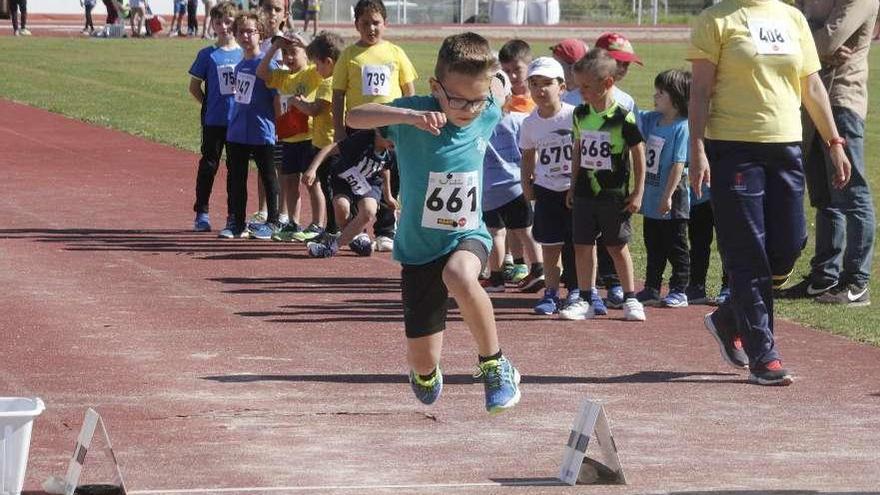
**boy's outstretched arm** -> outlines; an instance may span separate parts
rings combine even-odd
[[[440,135],[440,130],[446,123],[446,116],[443,112],[429,111],[419,111],[410,109],[393,107],[375,103],[369,103],[352,109],[347,113],[346,123],[349,127],[361,129],[371,129],[390,125],[403,124],[411,125],[436,135]]]

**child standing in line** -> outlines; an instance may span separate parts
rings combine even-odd
[[[446,318],[446,302],[451,292],[477,344],[478,358],[478,376],[484,383],[487,412],[498,413],[510,409],[520,401],[519,373],[500,349],[491,301],[479,282],[479,276],[486,263],[491,240],[481,217],[481,177],[483,158],[491,133],[501,118],[499,87],[490,83],[498,65],[485,38],[474,33],[463,33],[445,38],[438,55],[434,75],[430,82],[431,96],[400,98],[387,105],[367,104],[350,110],[346,123],[355,128],[385,128],[383,133],[394,142],[398,154],[402,211],[393,256],[402,263],[402,291],[411,387],[423,404],[432,404],[440,397],[443,381],[439,363]]]
[[[315,94],[323,79],[314,65],[308,65],[305,40],[298,33],[289,33],[277,37],[263,58],[256,74],[267,83],[267,87],[279,90],[282,94],[282,115],[276,120],[283,149],[281,173],[282,190],[285,197],[288,210],[291,214],[289,223],[272,237],[275,241],[293,242],[295,233],[300,232],[300,186],[301,174],[307,170],[314,156],[310,120],[311,115],[329,110],[329,105],[314,104]],[[312,223],[322,229],[326,222],[326,212],[325,199],[319,183],[308,188],[311,201]],[[288,69],[269,69],[272,57],[283,46],[288,56],[284,56]]]
[[[503,263],[507,238],[518,240],[532,264],[526,276],[517,285],[518,289],[525,292],[538,292],[544,285],[543,256],[532,236],[531,229],[534,217],[531,203],[525,199],[521,183],[521,162],[523,157],[519,144],[519,135],[523,120],[528,116],[524,113],[507,111],[503,106],[503,117],[492,133],[484,159],[483,184],[483,218],[493,238],[493,248],[489,256],[490,277],[481,283],[487,292],[502,292],[506,289],[503,274]],[[503,70],[494,75],[500,80],[507,102],[511,96],[511,81]]]
[[[340,56],[345,44],[343,40],[338,34],[322,30],[312,41],[306,49],[308,58],[314,65],[319,75],[323,78],[316,91],[314,102],[306,110],[312,109],[312,132],[313,156],[317,155],[320,150],[334,143],[334,132],[332,116],[332,76],[336,62]],[[326,223],[321,225],[311,224],[304,229],[294,235],[294,239],[300,242],[310,241],[321,235],[326,231],[333,233],[338,232],[338,225],[334,217],[333,205],[325,203],[328,207],[326,211]],[[329,168],[319,169],[318,179],[325,198],[333,198],[333,192],[330,186],[331,178]]]
[[[575,77],[585,103],[575,109],[573,133],[574,144],[571,186],[566,200],[573,211],[572,219],[578,280],[587,281],[596,280],[596,240],[601,236],[622,282],[624,294],[623,310],[625,319],[631,321],[646,321],[644,308],[635,296],[633,266],[628,246],[631,235],[630,216],[641,208],[645,179],[645,153],[643,140],[633,113],[622,108],[613,98],[618,63],[604,49],[598,48],[591,51],[574,66]],[[566,319],[582,319],[596,316],[591,306],[582,303],[569,306],[559,314]],[[634,173],[633,192],[629,192],[630,173]]]
[[[543,297],[534,308],[535,313],[545,315],[555,314],[563,307],[581,303],[579,287],[569,285],[565,304],[559,299],[560,275],[559,262],[564,244],[571,239],[571,213],[565,202],[566,194],[570,187],[573,148],[571,131],[574,106],[561,102],[561,95],[565,90],[563,67],[555,60],[549,57],[538,57],[529,65],[527,75],[531,95],[538,107],[523,121],[519,139],[523,154],[521,181],[525,199],[535,202],[534,239],[540,244],[543,255],[546,288]]]
[[[237,10],[233,2],[222,2],[209,13],[210,21],[217,36],[216,43],[199,51],[189,73],[191,77],[189,91],[202,107],[201,112],[202,137],[201,154],[196,181],[196,198],[193,208],[195,213],[194,230],[198,232],[206,232],[211,230],[209,211],[209,201],[226,139],[230,108],[233,102],[234,86],[234,69],[244,55],[234,38],[232,27]],[[228,207],[228,215],[232,213]]]
[[[498,57],[503,71],[511,81],[511,94],[504,105],[503,110],[509,114],[510,112],[529,114],[534,110],[535,105],[529,94],[527,79],[527,68],[532,59],[531,49],[528,43],[519,39],[514,39],[505,43],[499,51]],[[524,248],[521,244],[517,236],[507,237],[506,250],[502,274],[504,282],[518,284],[530,274],[529,266],[525,264],[523,253]]]
[[[636,295],[642,305],[659,305],[676,308],[689,306],[686,291],[689,280],[690,263],[688,250],[687,225],[690,210],[687,171],[689,133],[687,121],[691,76],[688,71],[668,70],[656,75],[654,101],[656,111],[642,113],[640,117],[642,133],[647,136],[645,190],[641,211],[644,216],[643,235],[647,256],[645,288]],[[668,296],[661,299],[659,293],[667,260],[672,265]]]
[[[519,39],[514,39],[505,43],[499,51],[498,58],[504,71],[510,79],[511,85],[511,95],[503,107],[509,112],[518,112],[528,114],[534,110],[535,104],[530,96],[527,79],[527,69],[532,60],[531,48],[527,42]]]
[[[356,43],[345,48],[335,66],[333,76],[333,117],[336,142],[340,141],[346,137],[345,112],[364,103],[388,103],[402,96],[411,96],[415,94],[414,83],[417,77],[416,71],[403,49],[383,38],[387,13],[382,0],[359,0],[354,8],[355,26],[360,36]]]
[[[261,34],[260,54],[261,58],[271,47],[273,37],[282,34],[281,28],[285,18],[284,0],[260,0],[258,4],[254,2],[248,2],[249,10],[257,12],[263,24],[264,30]],[[266,195],[262,183],[258,181],[258,210],[248,218],[248,224],[258,224],[267,222],[268,210]],[[282,184],[280,191],[279,204],[279,222],[285,224],[289,222],[289,217]],[[283,145],[277,141],[273,154],[273,163],[277,176],[283,160]],[[281,104],[281,95],[277,94],[274,104],[276,117],[283,114]],[[283,51],[277,50],[272,61],[278,63],[280,68],[284,68]]]
[[[369,223],[374,221],[382,197],[396,210],[398,205],[391,191],[390,182],[390,168],[393,157],[391,150],[394,145],[377,131],[367,130],[356,132],[338,143],[328,145],[319,152],[308,169],[303,175],[303,182],[310,187],[321,186],[316,180],[318,167],[325,162],[330,169],[333,204],[337,223],[342,229],[339,234],[326,234],[320,239],[307,243],[308,254],[315,259],[337,255],[339,244],[346,244],[359,256],[370,256],[373,250],[372,241],[364,230]],[[349,219],[354,206],[357,211],[353,218]],[[336,159],[326,160],[331,155],[339,155]]]
[[[272,159],[275,136],[274,108],[275,92],[265,86],[263,80],[257,77],[256,70],[260,63],[260,34],[263,30],[259,16],[253,12],[237,15],[233,27],[237,40],[243,49],[243,60],[235,67],[235,92],[227,134],[228,165],[230,170],[228,189],[233,212],[233,224],[219,233],[221,238],[231,238],[252,236],[258,239],[269,239],[280,227],[278,221],[278,182]],[[247,187],[248,161],[251,157],[256,162],[261,181],[267,194],[268,214],[267,223],[254,225],[250,234],[246,228],[245,215],[247,203]]]
[[[698,198],[692,189],[690,193],[690,214],[688,224],[688,235],[690,246],[689,256],[691,261],[690,280],[686,292],[690,304],[712,304],[720,306],[726,302],[730,296],[727,273],[722,266],[721,288],[716,298],[710,299],[707,294],[706,287],[706,281],[711,255],[711,246],[714,235],[715,222],[714,215],[710,200],[710,191],[707,185],[703,184],[702,193]]]
[[[334,140],[339,141],[345,138],[348,132],[344,124],[345,111],[364,103],[388,103],[401,96],[410,96],[415,94],[414,84],[417,74],[414,67],[402,48],[384,39],[387,15],[383,0],[358,0],[354,8],[355,26],[359,34],[359,41],[346,47],[334,69],[333,80],[333,98],[332,111],[334,123]],[[383,203],[379,209],[374,227],[377,250],[393,249],[393,238],[395,227],[395,213]],[[396,174],[392,170],[392,184]]]

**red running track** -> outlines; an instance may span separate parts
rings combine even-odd
[[[798,379],[789,389],[748,386],[745,374],[725,367],[700,320],[707,307],[649,311],[646,325],[607,318],[586,322],[564,322],[530,315],[533,297],[509,293],[493,296],[503,348],[523,372],[523,401],[511,413],[491,418],[482,410],[483,390],[469,378],[476,358],[469,335],[456,315],[448,328],[444,359],[448,386],[436,407],[423,407],[411,396],[406,380],[397,265],[383,252],[366,261],[346,253],[331,260],[308,260],[302,247],[254,241],[218,241],[213,234],[189,233],[196,155],[0,100],[0,169],[5,179],[0,186],[0,282],[5,290],[0,302],[0,388],[3,394],[43,397],[48,409],[35,423],[26,488],[36,492],[46,476],[63,473],[86,407],[95,406],[105,417],[130,489],[134,494],[167,493],[713,493],[735,494],[876,491],[880,485],[880,350],[787,323],[779,323],[779,345]],[[630,483],[627,487],[551,487],[578,404],[586,397],[605,401]],[[217,181],[213,203],[215,223],[222,215],[224,182]],[[87,464],[85,481],[99,481],[106,472]]]

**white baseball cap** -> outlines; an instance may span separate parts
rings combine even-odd
[[[559,62],[553,58],[544,56],[535,59],[528,65],[527,77],[538,76],[542,76],[550,78],[556,78],[564,80],[565,76],[563,68]]]

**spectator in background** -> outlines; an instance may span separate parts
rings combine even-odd
[[[117,10],[116,3],[112,0],[102,0],[105,6],[107,11],[106,24],[109,25],[115,24],[119,19],[119,11]]]
[[[868,56],[878,12],[878,2],[874,0],[800,0],[799,5],[808,21],[822,65],[820,76],[829,94],[834,122],[843,141],[843,148],[852,165],[852,174],[849,184],[841,190],[831,187],[835,171],[826,145],[810,120],[805,118],[804,138],[805,168],[811,205],[816,208],[815,254],[811,260],[811,272],[802,282],[783,292],[783,296],[798,298],[815,297],[816,302],[849,306],[865,306],[870,304],[868,285],[871,272],[875,226],[875,215],[871,193],[865,172],[864,153],[865,121],[867,110]]]
[[[92,11],[96,3],[96,0],[80,0],[80,4],[84,7],[85,11],[85,23],[84,28],[81,33],[84,35],[91,35],[95,30],[92,17]]]
[[[806,224],[803,206],[804,180],[801,143],[802,133],[800,108],[803,103],[822,137],[829,142],[834,169],[833,186],[843,190],[849,179],[850,164],[834,123],[827,93],[817,72],[822,68],[806,18],[796,8],[777,1],[726,0],[702,12],[692,25],[689,56],[694,70],[689,109],[691,148],[689,170],[691,186],[696,192],[709,183],[713,209],[720,221],[715,225],[724,267],[729,275],[732,296],[729,301],[705,317],[705,325],[720,346],[723,358],[735,367],[750,367],[749,381],[762,385],[790,385],[794,379],[784,367],[774,337],[773,286],[789,275],[806,241]]]
[[[30,36],[32,33],[26,28],[27,18],[27,0],[10,0],[9,3],[10,14],[12,22],[14,36]]]
[[[187,14],[187,22],[188,26],[187,31],[187,36],[195,36],[198,32],[198,21],[197,16],[198,0],[187,0],[186,8]]]

